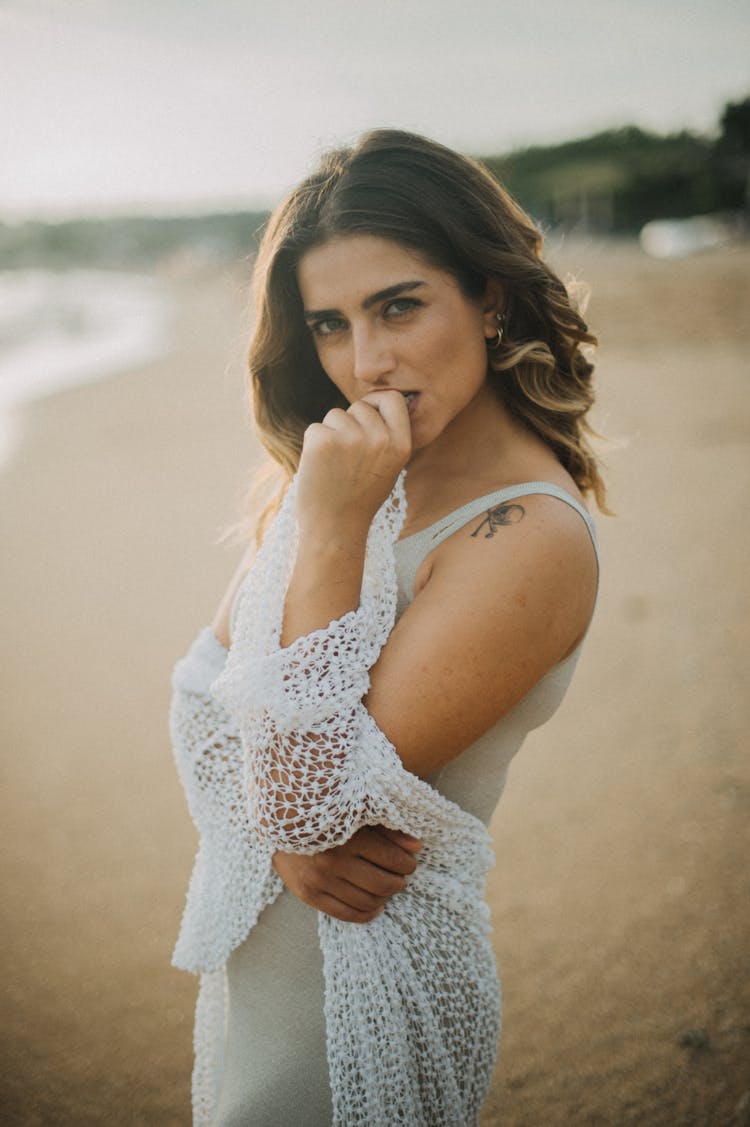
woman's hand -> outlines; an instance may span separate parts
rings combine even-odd
[[[411,453],[411,431],[406,401],[400,393],[392,389],[373,392],[354,402],[346,411],[337,408],[327,413],[322,423],[307,427],[298,473],[296,505],[299,540],[294,571],[287,591],[281,639],[283,647],[357,608],[359,603],[367,539],[373,517],[388,496]]]
[[[298,474],[297,514],[302,537],[308,534],[316,539],[366,537],[372,519],[391,491],[399,474],[411,455],[411,430],[407,404],[400,392],[389,389],[371,392],[352,403],[347,410],[336,408],[328,412],[321,423],[312,424],[306,429]]]
[[[388,899],[406,887],[406,877],[415,872],[420,842],[408,835],[379,826],[362,828],[341,846],[312,855],[305,855],[275,852],[273,866],[289,890],[307,905],[345,922],[366,923],[381,913]]]

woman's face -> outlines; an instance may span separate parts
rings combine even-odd
[[[390,240],[369,235],[336,237],[304,254],[298,268],[298,283],[308,324],[321,364],[328,376],[350,403],[374,390],[394,388],[408,399],[414,449],[422,448],[436,439],[475,399],[485,387],[488,368],[485,340],[496,336],[495,305],[487,298],[467,299],[453,275],[428,263],[420,254]]]

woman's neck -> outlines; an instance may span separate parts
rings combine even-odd
[[[407,466],[406,488],[408,513],[402,536],[418,530],[470,500],[504,486],[530,480],[550,480],[575,492],[575,485],[554,454],[543,440],[512,414],[492,387],[488,383],[479,396],[428,446],[414,452]]]

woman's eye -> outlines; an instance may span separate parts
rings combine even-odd
[[[383,310],[384,315],[389,316],[400,316],[412,311],[422,303],[412,298],[397,298],[387,303]]]
[[[340,330],[343,326],[343,320],[339,318],[330,318],[311,324],[310,328],[314,336],[319,337],[327,337]]]

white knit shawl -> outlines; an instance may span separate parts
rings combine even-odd
[[[395,622],[396,584],[393,546],[406,515],[402,476],[371,527],[359,608],[327,626],[280,648],[283,605],[297,550],[293,483],[242,588],[229,656],[206,629],[174,671],[171,727],[175,758],[201,841],[173,963],[202,975],[196,1018],[193,1098],[195,1127],[211,1124],[220,1088],[225,1028],[224,964],[283,886],[270,863],[275,849],[309,854],[344,842],[363,825],[381,824],[416,835],[424,845],[406,891],[390,899],[384,913],[368,925],[347,924],[320,913],[317,920],[324,965],[328,1065],[335,1127],[465,1127],[475,1123],[489,1086],[500,1028],[500,999],[484,895],[484,877],[493,860],[486,826],[404,768],[396,752],[363,705],[371,669]]]

